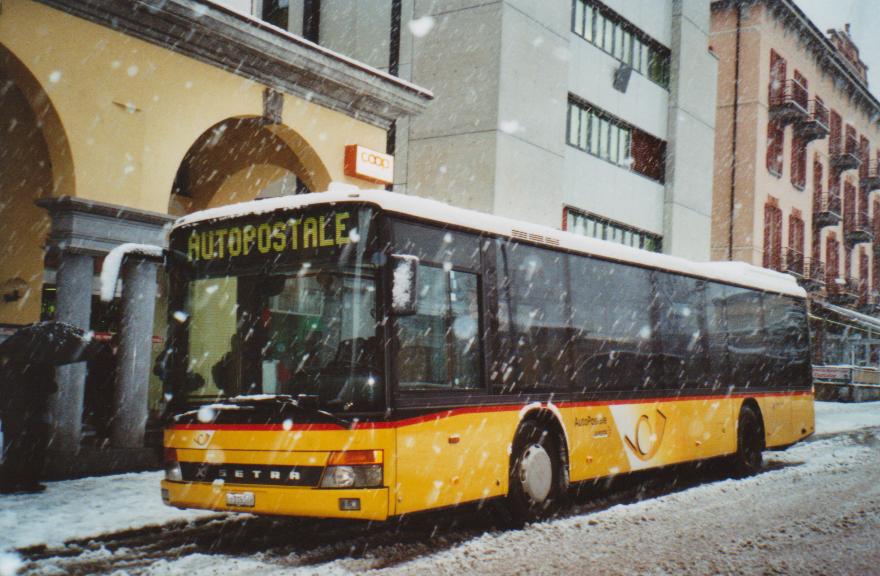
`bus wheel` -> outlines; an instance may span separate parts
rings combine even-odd
[[[549,517],[558,509],[565,495],[565,483],[560,454],[560,441],[556,434],[534,421],[526,421],[521,424],[513,444],[509,483],[508,506],[514,525],[518,526]]]
[[[740,412],[737,435],[737,451],[734,458],[734,471],[737,476],[744,477],[757,473],[762,468],[764,442],[763,425],[760,417],[752,406],[744,405]]]

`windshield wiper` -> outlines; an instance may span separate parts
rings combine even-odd
[[[306,406],[291,395],[287,394],[264,394],[260,395],[242,395],[233,397],[225,400],[228,402],[239,405],[248,405],[271,404],[278,405],[282,413],[288,405],[300,413],[309,414],[316,414],[325,417],[335,423],[347,429],[351,429],[352,425],[351,421],[341,418],[327,411],[316,408]]]

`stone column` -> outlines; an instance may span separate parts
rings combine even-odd
[[[128,257],[123,265],[122,274],[123,285],[121,307],[121,320],[119,334],[119,360],[116,387],[113,400],[114,409],[111,430],[111,445],[118,448],[141,448],[144,444],[145,427],[148,414],[148,389],[150,370],[152,330],[157,290],[156,275],[158,263]]]
[[[60,366],[56,369],[57,393],[50,398],[50,437],[49,450],[67,455],[74,454],[79,451],[82,429],[82,419],[86,369],[86,363],[80,363]],[[56,319],[89,330],[94,260],[92,256],[69,252],[62,252],[56,277],[57,295],[57,306]]]

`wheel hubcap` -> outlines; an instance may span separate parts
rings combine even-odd
[[[552,460],[546,450],[540,444],[533,444],[526,449],[520,462],[520,479],[525,493],[535,503],[541,503],[545,501],[551,491],[553,473],[552,466]]]

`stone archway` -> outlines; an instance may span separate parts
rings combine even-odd
[[[214,125],[200,136],[187,152],[179,167],[169,201],[169,214],[180,215],[207,208],[250,200],[260,197],[284,195],[326,189],[330,180],[328,172],[310,145],[293,130],[283,125],[269,125],[260,117],[242,117],[229,119]]]
[[[11,145],[0,148],[0,235],[6,240],[0,248],[0,323],[24,324],[40,320],[41,311],[44,259],[43,245],[52,224],[46,212],[34,203],[38,199],[58,195],[74,193],[73,167],[66,133],[47,93],[22,62],[5,47],[0,44],[0,126]]]

